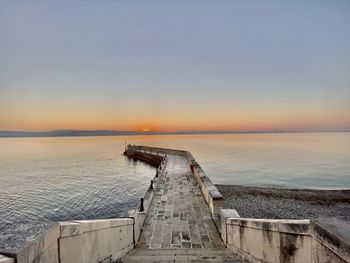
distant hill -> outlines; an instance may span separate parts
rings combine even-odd
[[[119,136],[142,135],[163,135],[170,134],[176,135],[197,134],[221,134],[244,133],[268,133],[265,131],[238,132],[230,131],[187,131],[165,132],[146,132],[124,131],[100,130],[55,130],[51,131],[36,132],[20,131],[0,131],[0,137],[59,137],[82,136]],[[274,131],[269,131],[270,133]]]
[[[56,130],[52,131],[38,132],[16,131],[0,131],[0,137],[55,137],[76,136],[106,136],[127,135],[132,135],[137,134],[137,132],[127,131],[120,131],[98,130],[94,130],[90,131],[86,130]]]
[[[257,134],[280,133],[285,133],[308,132],[312,131],[285,131],[281,130],[259,131],[195,131],[186,131],[164,132],[147,132],[125,131],[99,130],[54,130],[52,131],[35,132],[21,131],[0,131],[0,138],[9,137],[62,137],[85,136],[121,136],[144,135],[179,135],[212,134]],[[350,132],[348,131],[338,131],[341,132]]]

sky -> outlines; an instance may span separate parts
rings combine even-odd
[[[163,1],[150,0],[120,1],[114,0],[94,1],[0,0],[0,130],[42,131],[59,129],[165,131],[188,130],[336,130],[350,130],[350,0],[295,0],[291,1],[271,0],[231,0],[227,1],[185,0]]]

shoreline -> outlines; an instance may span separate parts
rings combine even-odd
[[[330,217],[350,215],[350,190],[327,190],[305,189],[293,189],[275,188],[257,187],[233,185],[226,185],[216,184],[216,186],[224,197],[224,208],[235,209],[241,217],[248,218],[290,219],[307,219],[325,217]]]

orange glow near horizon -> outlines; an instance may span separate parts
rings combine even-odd
[[[147,4],[133,5],[126,1],[108,1],[104,4],[94,1],[86,5],[76,3],[74,7],[67,1],[58,1],[54,6],[47,1],[26,1],[25,5],[20,5],[13,0],[1,5],[0,114],[0,131],[98,130],[137,131],[146,135],[151,132],[196,131],[269,131],[273,130],[296,131],[350,131],[350,66],[349,1],[324,1],[320,4],[273,1],[266,3],[258,0],[253,4],[248,1],[184,1],[180,4],[175,1],[147,1]],[[233,10],[239,14],[249,15],[232,15]]]
[[[285,130],[320,129],[341,130],[350,129],[350,108],[327,108],[322,105],[312,106],[307,104],[296,107],[292,105],[283,108],[279,105],[269,108],[262,104],[238,105],[234,106],[227,103],[208,107],[204,104],[197,105],[182,103],[180,108],[176,103],[163,106],[151,107],[145,104],[131,106],[123,105],[101,107],[82,104],[63,105],[46,103],[40,104],[28,105],[24,102],[15,106],[3,104],[0,110],[0,130],[44,131],[69,129],[74,130],[114,130],[148,132],[167,132],[200,130],[223,131],[228,130],[237,131],[260,130]]]
[[[260,130],[282,130],[323,129],[349,129],[350,125],[343,116],[324,113],[315,115],[311,114],[288,114],[248,113],[220,115],[216,112],[207,112],[200,114],[181,112],[174,114],[171,113],[157,116],[153,118],[149,116],[141,114],[137,116],[125,114],[121,116],[107,115],[98,116],[98,114],[73,114],[75,113],[61,115],[53,113],[41,112],[38,116],[22,114],[20,119],[18,116],[0,116],[0,130],[35,131],[61,130],[65,129],[78,130],[117,130],[124,131],[153,132],[164,132],[202,130],[215,131],[223,131],[228,130],[237,131]]]

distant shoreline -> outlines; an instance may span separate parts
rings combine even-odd
[[[97,130],[55,130],[53,131],[34,132],[26,131],[0,131],[0,138],[11,138],[34,137],[81,137],[104,136],[131,136],[164,135],[210,135],[241,134],[279,134],[302,133],[345,133],[350,132],[346,130],[344,131],[285,131],[281,130],[261,131],[186,131],[164,132],[146,132],[124,131]]]

